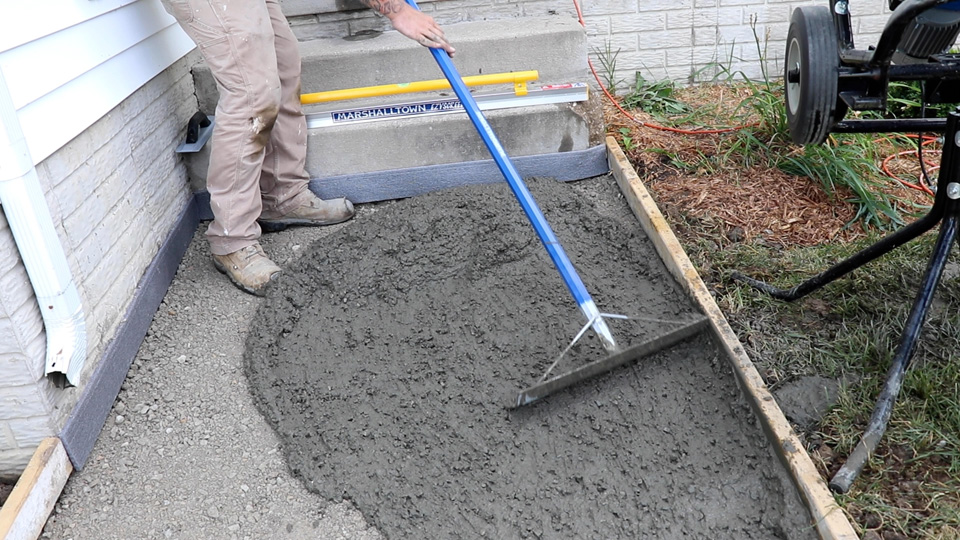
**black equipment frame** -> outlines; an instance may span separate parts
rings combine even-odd
[[[790,289],[781,289],[735,272],[732,277],[776,298],[787,301],[797,300],[821,288],[831,282],[918,237],[940,224],[940,231],[919,290],[901,335],[900,341],[887,375],[887,379],[862,439],[846,462],[830,481],[828,486],[835,492],[846,493],[875,449],[886,428],[907,367],[916,347],[919,334],[945,266],[960,223],[960,112],[952,112],[946,120],[946,132],[939,179],[939,185],[933,206],[925,216],[893,233],[870,246]]]
[[[945,118],[882,119],[872,120],[840,120],[829,128],[833,133],[928,132],[942,133],[944,140],[938,183],[933,206],[926,215],[844,260],[790,289],[782,289],[735,272],[732,277],[776,298],[787,301],[797,300],[931,230],[939,224],[940,228],[928,265],[903,330],[883,387],[863,436],[845,463],[828,483],[831,490],[840,494],[848,491],[879,443],[889,421],[909,363],[916,348],[921,330],[960,227],[960,107]],[[877,46],[868,50],[857,50],[854,45],[848,0],[829,0],[836,29],[840,60],[837,85],[838,98],[851,110],[885,110],[889,81],[921,80],[928,84],[923,99],[929,103],[942,103],[960,96],[960,55],[948,54],[935,55],[926,63],[894,65],[892,60],[904,31],[919,14],[951,0],[907,0],[897,5],[883,31]],[[800,75],[786,72],[786,82],[796,82]]]
[[[960,88],[960,55],[952,54],[933,55],[928,62],[893,65],[892,61],[898,45],[904,32],[917,16],[930,9],[948,3],[953,0],[908,0],[899,5],[886,24],[876,46],[866,50],[855,49],[848,0],[830,0],[830,8],[836,26],[840,60],[840,67],[838,75],[838,95],[851,110],[885,110],[889,81],[923,81],[932,83],[924,96],[928,103],[944,102],[940,95],[944,93],[955,94]],[[879,124],[873,127],[872,121],[859,121],[851,125],[861,127],[860,132],[899,131]],[[849,124],[840,130],[851,131]]]

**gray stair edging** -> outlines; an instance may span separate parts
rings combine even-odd
[[[345,197],[356,203],[364,203],[405,198],[458,186],[498,182],[504,179],[494,161],[486,160],[415,167],[398,170],[380,171],[315,179],[310,181],[310,189],[319,197],[325,199]],[[560,181],[575,181],[602,175],[609,172],[605,145],[601,144],[584,150],[517,157],[511,160],[522,177],[550,177]],[[200,220],[214,219],[209,204],[209,195],[205,190],[196,194]]]

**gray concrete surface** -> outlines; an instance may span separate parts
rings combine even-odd
[[[759,426],[717,344],[706,333],[559,392],[531,406],[507,411],[518,390],[534,382],[583,324],[572,299],[505,182],[452,189],[403,200],[353,224],[342,236],[319,239],[274,287],[249,337],[244,370],[261,410],[280,434],[292,471],[330,500],[350,499],[387,538],[710,539],[813,539],[816,535],[811,519]],[[697,318],[697,307],[668,273],[610,176],[569,183],[530,178],[528,185],[600,308],[638,317],[633,322],[609,321],[621,347],[639,344]],[[606,356],[596,338],[590,334],[575,345],[553,371],[559,374]]]
[[[380,531],[370,525],[348,499],[335,504],[306,490],[289,471],[278,438],[257,411],[242,369],[245,341],[262,300],[240,292],[213,268],[201,225],[140,349],[86,467],[71,477],[43,533],[44,538],[71,539],[139,539],[143,538],[226,539],[382,539]],[[349,224],[327,228],[291,230],[263,237],[265,250],[284,268],[292,268],[313,242],[327,235],[345,234]],[[358,220],[369,219],[395,202],[362,205]],[[731,452],[710,467],[717,474],[728,467],[723,460],[741,461],[740,452]],[[754,504],[765,499],[751,491],[747,498],[733,497]],[[751,463],[766,451],[757,447],[746,456]],[[787,527],[790,534],[809,532],[806,526]],[[775,475],[775,467],[760,467],[763,476]],[[656,504],[678,510],[665,497]],[[678,425],[671,426],[650,433],[671,433]],[[739,394],[731,385],[726,395],[732,399]],[[349,478],[354,469],[344,468],[339,472]],[[722,482],[710,489],[731,489]],[[784,486],[782,477],[772,482]]]
[[[261,300],[240,292],[213,268],[201,224],[131,369],[86,467],[71,477],[41,537],[65,539],[291,539],[380,539],[348,502],[333,505],[308,491],[288,473],[276,436],[255,409],[242,372],[242,357],[248,326]],[[336,233],[342,226],[317,229],[297,229],[264,236],[265,250],[282,266],[288,266],[316,237]],[[375,208],[369,204],[361,209],[360,218]]]

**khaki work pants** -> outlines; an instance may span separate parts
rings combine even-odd
[[[300,58],[297,42],[277,0],[160,0],[196,44],[216,80],[219,93],[207,181],[214,218],[206,233],[212,253],[223,256],[258,242],[261,233],[257,217],[276,218],[310,200],[305,169],[307,130],[300,102]]]

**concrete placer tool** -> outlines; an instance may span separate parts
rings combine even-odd
[[[677,343],[696,334],[707,326],[707,319],[702,317],[675,330],[630,348],[620,348],[606,323],[605,318],[627,318],[623,316],[601,313],[595,303],[522,179],[460,76],[447,52],[443,49],[431,48],[431,53],[456,94],[532,225],[587,322],[564,353],[589,329],[593,330],[608,354],[606,358],[592,362],[570,372],[550,378],[548,376],[557,362],[552,365],[537,383],[521,391],[512,406],[518,407],[529,404],[552,393]],[[415,0],[405,0],[412,8],[420,10]]]

